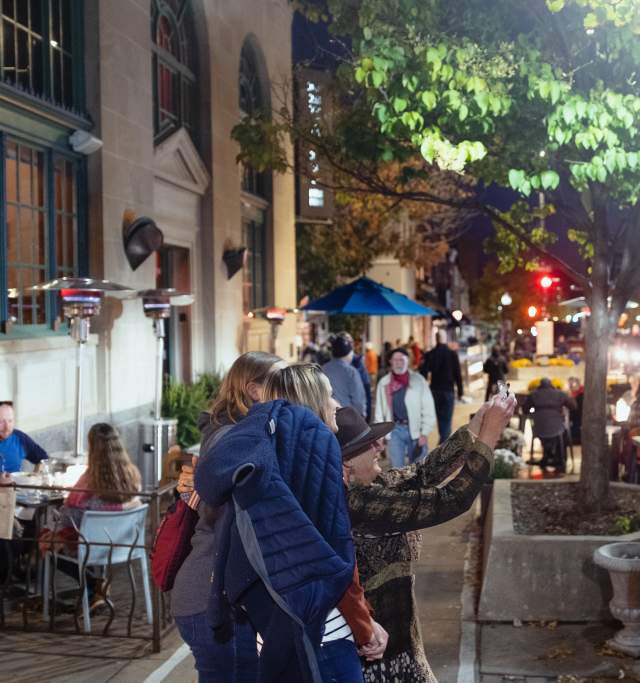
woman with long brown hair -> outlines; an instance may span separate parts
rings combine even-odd
[[[171,596],[171,613],[183,639],[191,648],[201,683],[242,683],[255,680],[257,656],[255,633],[248,624],[236,623],[233,635],[227,642],[220,642],[215,639],[205,614],[214,562],[215,530],[218,510],[201,503],[197,509],[200,517],[191,540],[192,549],[177,574]],[[284,363],[277,355],[261,352],[248,352],[236,359],[224,379],[219,392],[208,411],[201,414],[199,424],[202,434],[200,451],[203,456],[222,434],[244,418],[253,404],[261,400],[263,383],[275,364]],[[197,463],[195,458],[192,467],[184,466],[177,490],[188,498],[193,490],[193,471]]]
[[[66,545],[69,553],[75,553],[78,539],[77,530],[80,526],[83,514],[85,510],[120,511],[140,505],[140,500],[136,494],[141,489],[141,477],[138,469],[132,462],[115,427],[107,423],[96,423],[90,428],[88,436],[88,464],[87,469],[74,486],[59,514],[59,518],[54,530],[45,529],[39,539],[41,550],[48,551]],[[87,585],[92,608],[104,604],[107,594],[102,581],[87,569],[86,573]],[[57,567],[74,578],[79,579],[77,564],[58,557]]]

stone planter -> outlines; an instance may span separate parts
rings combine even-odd
[[[594,562],[609,571],[614,594],[609,606],[613,616],[623,623],[624,627],[607,643],[610,647],[623,653],[635,657],[640,657],[640,542],[620,542],[606,545],[599,548],[594,552]]]
[[[512,480],[496,480],[483,531],[483,574],[478,613],[480,621],[551,621],[555,620],[571,622],[600,621],[610,618],[608,604],[612,596],[610,583],[605,570],[593,562],[593,552],[606,543],[640,541],[640,532],[621,536],[594,536],[527,535],[515,533],[511,497]],[[630,484],[612,483],[612,488],[627,488],[637,493],[640,502],[640,487]],[[518,485],[537,486],[543,482],[518,480]],[[555,485],[546,480],[545,485]]]

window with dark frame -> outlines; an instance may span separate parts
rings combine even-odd
[[[257,56],[249,44],[245,43],[241,51],[239,81],[239,106],[242,117],[258,118],[267,114],[266,100],[263,90],[263,85],[260,78]],[[246,192],[266,198],[268,190],[267,183],[268,177],[265,171],[259,172],[249,166],[244,166],[243,171],[242,189]]]
[[[266,212],[261,209],[254,209],[249,211],[243,211],[242,225],[243,229],[243,242],[247,248],[247,258],[243,282],[243,303],[245,312],[266,306]]]
[[[6,274],[8,301],[8,321],[17,326],[51,326],[56,313],[47,294],[28,291],[30,287],[54,277],[78,275],[78,162],[54,152],[10,137],[4,137],[0,152],[3,158],[5,185],[5,220],[0,232],[6,246]]]
[[[57,105],[70,109],[81,110],[82,96],[78,71],[81,67],[81,34],[82,0],[3,0],[0,9],[0,81],[38,97],[45,97]]]
[[[249,166],[244,166],[242,170],[242,189],[245,194],[242,209],[242,224],[243,242],[247,249],[247,258],[243,273],[243,303],[245,312],[265,307],[267,303],[267,289],[266,285],[267,265],[268,203],[270,196],[269,174],[265,171],[258,171]],[[239,108],[242,117],[257,118],[269,114],[265,92],[266,85],[261,78],[258,57],[253,47],[247,41],[241,51],[239,75]]]
[[[189,0],[152,0],[152,26],[154,85],[154,132],[156,144],[181,127],[185,127],[196,141],[197,139],[196,107],[194,103],[197,78],[197,63],[195,34],[191,9]]]

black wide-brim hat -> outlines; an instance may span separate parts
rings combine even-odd
[[[394,422],[385,422],[369,425],[363,417],[352,407],[337,409],[336,418],[338,429],[336,436],[341,447],[343,460],[348,460],[362,453],[377,441],[392,431],[395,426]]]

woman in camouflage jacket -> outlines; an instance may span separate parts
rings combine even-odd
[[[457,430],[447,441],[432,451],[424,462],[382,473],[369,485],[356,477],[350,477],[348,500],[360,577],[376,619],[389,632],[389,641],[383,659],[363,663],[365,683],[437,683],[424,654],[414,590],[414,576],[412,563],[419,558],[421,543],[419,530],[451,520],[468,510],[489,476],[493,462],[493,446],[516,406],[512,398],[498,405],[495,398],[493,407],[485,406],[476,416],[470,425]],[[459,470],[445,485],[441,484]],[[336,435],[341,442],[341,431]]]

